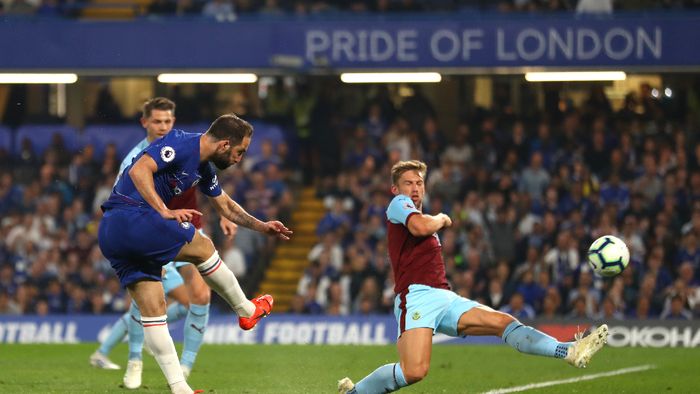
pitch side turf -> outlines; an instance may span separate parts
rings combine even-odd
[[[408,393],[448,393],[521,392],[525,385],[543,383],[550,386],[526,390],[533,393],[700,393],[700,349],[603,348],[587,369],[576,369],[559,360],[523,355],[506,346],[485,346],[441,345],[434,348],[430,373],[424,381],[401,391]],[[348,376],[357,381],[378,366],[396,360],[396,352],[394,346],[306,346],[256,345],[220,346],[204,345],[190,380],[193,389],[205,389],[207,393],[335,393],[337,379]],[[93,344],[67,345],[4,345],[0,346],[0,393],[161,393],[168,392],[163,376],[153,358],[145,354],[143,385],[141,389],[132,391],[120,387],[124,370],[114,371],[98,370],[89,365],[88,358],[97,346]],[[111,355],[112,360],[124,367],[126,363],[127,347],[122,343]]]

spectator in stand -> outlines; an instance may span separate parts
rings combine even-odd
[[[231,22],[236,20],[237,16],[234,8],[234,4],[229,0],[209,0],[204,6],[202,10],[202,16],[214,19],[219,22]]]
[[[534,319],[536,314],[533,308],[529,304],[525,303],[523,295],[517,292],[512,295],[508,304],[500,309],[501,312],[507,313],[511,315],[519,320],[523,320]]]
[[[534,152],[531,157],[529,166],[523,170],[520,180],[519,191],[529,194],[533,200],[539,200],[543,197],[543,193],[550,180],[550,177],[546,170],[542,167],[543,163],[543,158],[541,152]]]
[[[674,294],[671,298],[668,306],[661,314],[660,318],[664,320],[692,320],[692,314],[685,306],[685,300],[683,296],[679,294]]]

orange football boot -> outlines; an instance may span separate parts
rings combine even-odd
[[[255,311],[251,317],[239,317],[239,325],[241,329],[245,330],[249,330],[253,328],[257,324],[259,320],[269,315],[271,312],[273,305],[273,299],[271,295],[266,294],[258,297],[251,300],[255,305],[256,308]]]

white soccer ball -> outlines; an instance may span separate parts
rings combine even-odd
[[[591,245],[588,251],[588,262],[593,271],[599,275],[605,277],[611,277],[620,274],[629,263],[629,251],[625,243],[620,239],[611,235],[604,235],[594,241]]]

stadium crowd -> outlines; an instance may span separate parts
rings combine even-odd
[[[592,84],[590,97],[578,107],[563,99],[532,116],[516,116],[511,107],[497,100],[492,110],[477,109],[466,113],[453,131],[443,130],[433,103],[416,86],[413,94],[398,104],[384,87],[358,88],[324,83],[297,85],[292,95],[271,88],[263,101],[244,109],[248,117],[260,116],[297,132],[290,144],[261,141],[260,153],[220,175],[225,190],[257,217],[289,219],[297,183],[314,184],[328,211],[317,226],[318,244],[309,251],[309,262],[290,312],[338,314],[389,313],[393,300],[393,283],[386,245],[385,210],[390,199],[389,168],[398,160],[419,159],[428,163],[426,212],[447,212],[455,224],[440,235],[450,285],[460,294],[522,318],[545,317],[600,319],[621,318],[689,319],[700,313],[700,148],[696,124],[654,95],[649,85],[627,95],[623,107],[615,111],[600,87]],[[112,146],[99,159],[89,146],[70,153],[57,135],[48,149],[38,155],[27,140],[15,154],[0,150],[0,313],[108,313],[125,311],[128,299],[96,244],[95,236],[101,213],[99,206],[111,190],[120,159]],[[241,228],[233,242],[219,234],[216,214],[204,203],[205,231],[212,236],[231,270],[242,277],[263,251],[272,249],[265,239]],[[631,264],[620,276],[605,280],[593,275],[586,264],[587,249],[593,239],[611,233],[626,241],[631,251]]]
[[[608,14],[616,10],[674,10],[694,8],[700,4],[697,0],[650,0],[646,1],[630,0],[615,1],[609,0],[501,0],[497,1],[479,0],[442,0],[438,1],[416,0],[228,0],[151,0],[144,9],[139,2],[120,4],[124,7],[135,7],[135,16],[156,17],[202,17],[231,22],[239,17],[252,16],[260,17],[307,16],[342,14],[372,13],[383,14],[413,12],[452,12],[459,11],[468,13],[486,11],[505,13],[516,12],[556,12],[601,13]],[[0,4],[0,15],[56,17],[65,17],[72,18],[84,16],[81,11],[91,5],[91,0],[2,0]]]
[[[517,117],[506,107],[492,111],[478,111],[462,120],[453,133],[444,133],[432,103],[418,91],[398,108],[380,94],[369,100],[361,119],[339,118],[332,108],[347,108],[354,99],[337,97],[321,99],[310,114],[315,119],[321,154],[315,159],[322,175],[317,191],[328,211],[316,227],[320,242],[308,254],[309,266],[299,284],[292,310],[299,313],[391,313],[394,298],[391,266],[387,256],[385,210],[390,200],[390,166],[398,160],[419,159],[429,164],[426,185],[427,212],[446,212],[455,224],[440,235],[449,280],[455,292],[521,318],[546,317],[597,319],[626,318],[690,319],[700,313],[700,151],[696,127],[680,118],[644,84],[640,91],[628,94],[623,107],[616,112],[600,87],[592,87],[590,97],[578,109],[564,99],[553,110],[528,120]],[[629,245],[632,260],[621,276],[605,280],[592,274],[587,264],[587,249],[593,240],[605,234],[617,235]],[[344,136],[333,150],[327,135]]]

